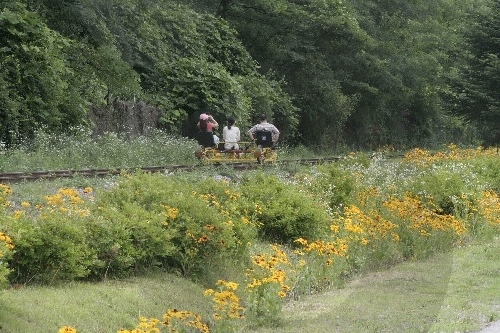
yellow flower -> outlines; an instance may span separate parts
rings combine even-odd
[[[204,235],[203,235],[197,239],[196,242],[199,243],[203,243],[208,241],[209,240],[208,236]]]
[[[58,331],[58,333],[75,333],[78,331],[74,328],[69,326],[65,326],[61,327]]]
[[[334,232],[335,233],[339,231],[339,226],[334,224],[330,225],[330,230]]]
[[[234,282],[230,282],[222,280],[218,280],[217,283],[217,285],[221,285],[231,290],[237,290],[238,286],[238,284]]]
[[[214,290],[212,289],[208,289],[204,291],[204,295],[207,296],[209,296],[213,294],[214,292]]]
[[[16,210],[14,213],[14,218],[16,218],[16,219],[21,217],[24,213],[24,212],[20,210]]]
[[[216,227],[212,225],[208,224],[209,225],[205,225],[204,228],[210,231],[212,231],[216,230]]]
[[[298,243],[302,245],[307,245],[308,243],[309,242],[305,239],[303,238],[299,238],[294,241],[294,242]]]

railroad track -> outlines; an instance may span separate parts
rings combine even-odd
[[[71,169],[65,170],[48,170],[17,172],[10,172],[0,173],[0,183],[10,183],[23,181],[50,180],[64,178],[70,178],[78,176],[87,177],[104,177],[141,170],[145,172],[163,172],[184,170],[191,171],[207,167],[207,165],[171,165],[167,166],[149,166],[125,168],[93,169],[83,169],[75,170]],[[294,159],[280,160],[270,165],[296,164],[309,165],[328,163],[338,161],[341,157],[326,157],[324,158]],[[235,163],[229,163],[219,164],[231,167],[237,170],[252,169],[263,167],[256,162]]]

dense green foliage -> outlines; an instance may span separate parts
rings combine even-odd
[[[344,144],[371,147],[387,144],[398,146],[429,145],[439,142],[464,140],[463,126],[448,113],[454,107],[449,102],[450,95],[457,92],[451,88],[459,70],[467,67],[466,62],[468,45],[463,36],[471,26],[464,22],[483,24],[474,15],[485,2],[469,1],[362,1],[346,2],[333,0],[327,1],[221,1],[219,7],[212,1],[186,1],[196,7],[221,15],[235,26],[249,52],[262,66],[263,70],[270,70],[285,77],[288,82],[286,91],[295,97],[294,101],[301,110],[301,139],[309,145],[319,144],[323,146]]]
[[[31,136],[36,130],[67,131],[74,125],[89,123],[87,113],[90,107],[106,106],[103,112],[113,113],[113,102],[117,99],[131,101],[140,100],[159,108],[157,126],[183,136],[193,136],[198,113],[209,112],[222,123],[229,115],[237,116],[239,127],[247,129],[260,113],[267,113],[282,132],[282,139],[292,144],[301,143],[308,146],[333,147],[342,146],[372,148],[387,145],[399,147],[432,146],[445,142],[470,143],[472,133],[491,137],[488,143],[495,143],[498,129],[498,98],[495,89],[498,78],[498,0],[395,1],[283,0],[270,1],[156,0],[74,0],[8,1],[2,0],[0,15],[1,46],[0,51],[0,140],[9,146]],[[464,115],[478,127],[469,128],[461,120]]]
[[[197,118],[200,112],[212,113],[216,119],[223,121],[229,115],[235,115],[242,126],[249,126],[261,111],[283,119],[282,126],[288,133],[293,133],[297,124],[296,109],[291,103],[290,97],[281,91],[280,84],[258,73],[256,64],[236,37],[235,31],[224,22],[211,15],[199,14],[188,8],[168,2],[134,1],[116,3],[112,1],[68,1],[62,2],[42,1],[33,2],[27,1],[28,8],[35,11],[32,15],[40,20],[39,15],[48,26],[46,31],[57,31],[73,43],[59,58],[64,57],[81,82],[76,86],[83,87],[82,95],[89,104],[97,105],[112,102],[115,98],[144,100],[160,109],[159,126],[184,135],[193,135]]]
[[[252,174],[242,180],[241,189],[243,195],[248,198],[255,204],[259,206],[262,211],[259,217],[260,224],[259,233],[263,240],[285,244],[292,245],[295,239],[302,237],[309,239],[321,238],[328,230],[330,221],[329,217],[321,206],[317,205],[313,199],[303,195],[296,189],[292,187],[286,182],[270,175],[266,175],[262,173],[257,174]]]
[[[500,1],[492,0],[477,13],[469,18],[473,24],[471,29],[465,33],[469,43],[468,53],[470,53],[467,59],[469,65],[463,69],[463,80],[457,83],[457,105],[455,112],[466,117],[470,121],[480,125],[485,143],[498,145],[500,141],[500,97],[498,91],[500,84]]]
[[[0,14],[0,62],[1,66],[0,75],[0,141],[9,144],[25,138],[31,138],[35,130],[42,128],[52,131],[62,131],[72,125],[83,124],[86,104],[80,93],[79,84],[63,56],[63,49],[69,46],[70,41],[63,37],[58,33],[49,29],[37,14],[27,11],[23,6],[16,2],[2,2],[2,10]]]

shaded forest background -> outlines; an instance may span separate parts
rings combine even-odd
[[[499,144],[500,133],[500,0],[352,0],[174,0],[0,0],[0,141],[7,147],[28,141],[40,130],[56,133],[69,132],[77,126],[88,126],[97,135],[110,131],[135,135],[148,134],[151,129],[158,128],[181,136],[193,136],[198,115],[203,112],[211,114],[221,123],[230,115],[237,117],[239,127],[246,130],[262,112],[268,114],[281,131],[283,140],[291,145],[301,144],[310,147],[371,149],[386,145],[401,149],[417,146],[430,147],[449,142],[468,144]]]

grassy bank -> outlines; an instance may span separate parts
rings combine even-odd
[[[245,332],[271,333],[306,332],[312,333],[335,332],[474,332],[491,321],[500,320],[500,260],[500,237],[493,240],[479,242],[421,261],[406,262],[386,270],[370,273],[357,277],[341,288],[289,301],[284,307],[280,326],[250,330]],[[182,278],[162,273],[144,277],[96,283],[75,283],[53,287],[26,287],[5,290],[0,299],[0,331],[4,333],[56,333],[59,327],[71,323],[79,332],[94,333],[115,332],[126,326],[134,325],[140,316],[159,317],[169,308],[188,309],[207,316],[211,311],[209,302],[200,286]]]
[[[306,332],[312,333],[331,332],[439,332],[447,333],[466,332],[475,332],[489,323],[500,319],[500,260],[500,237],[490,241],[477,243],[457,248],[450,252],[439,254],[427,260],[406,262],[386,270],[368,273],[349,282],[344,288],[317,295],[307,296],[298,301],[292,301],[285,307],[282,327],[256,330],[260,333],[268,332],[279,333]]]

